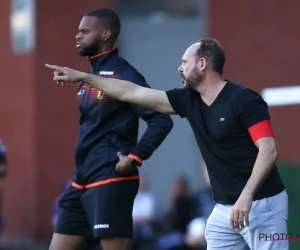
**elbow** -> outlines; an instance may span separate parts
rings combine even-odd
[[[162,135],[163,133],[165,137],[170,133],[173,128],[174,124],[173,121],[169,115],[162,114],[158,114],[157,121],[156,119],[156,124],[155,126],[160,128]]]
[[[174,125],[174,123],[171,117],[168,115],[169,128],[170,127],[172,129]]]
[[[276,144],[274,140],[274,142],[273,145],[270,147],[271,151],[272,159],[273,157],[274,163],[275,163],[279,157],[279,152]]]
[[[168,118],[164,124],[164,128],[166,129],[164,129],[166,137],[168,135],[169,135],[173,128],[174,124],[171,118],[169,118],[169,120]]]
[[[271,162],[275,163],[279,157],[279,154],[275,140],[272,138],[261,138],[257,143],[257,145],[259,149],[259,153],[265,158],[267,158],[269,162]]]
[[[152,112],[153,116],[149,119],[147,120],[148,126],[155,127],[160,129],[162,133],[166,134],[166,135],[170,133],[170,132],[173,128],[174,124],[173,121],[169,115],[164,114],[157,112]]]
[[[170,118],[171,119],[170,121],[170,125],[169,128],[170,126],[170,131],[173,129],[174,125],[174,123],[172,119]]]
[[[173,129],[174,125],[174,123],[170,116],[167,116],[168,118],[166,122],[166,126],[168,130],[168,133]]]
[[[279,156],[279,153],[276,147],[271,147],[270,149],[269,147],[268,153],[270,161],[274,163],[276,162]]]

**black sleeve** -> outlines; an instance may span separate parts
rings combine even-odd
[[[240,119],[242,123],[247,129],[256,124],[262,121],[266,120],[270,120],[270,116],[268,110],[268,106],[267,104],[259,94],[249,89],[244,89],[239,95],[237,105],[238,114]]]
[[[142,119],[147,122],[148,127],[138,143],[131,151],[132,155],[136,156],[142,160],[148,159],[153,153],[157,149],[167,136],[171,130],[173,126],[173,121],[169,115],[159,113],[153,110],[151,110],[135,104],[131,104],[133,111]],[[120,77],[121,80],[126,80],[134,83],[144,87],[151,88],[146,82],[143,76],[134,70],[126,70]]]
[[[181,118],[185,118],[187,114],[188,109],[187,105],[189,102],[189,94],[188,90],[181,88],[176,88],[166,91],[167,96],[171,105],[174,110]]]

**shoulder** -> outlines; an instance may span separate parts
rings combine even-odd
[[[121,72],[122,71],[124,73],[129,73],[133,74],[142,75],[136,68],[125,59],[123,57],[117,56],[115,59],[118,66]]]
[[[227,82],[230,84],[230,91],[235,98],[234,98],[238,103],[247,101],[252,100],[259,99],[263,101],[263,99],[260,94],[255,91],[252,89],[244,85],[230,81]]]
[[[233,95],[239,96],[241,92],[242,93],[245,90],[249,89],[248,87],[239,83],[234,82],[229,80],[227,80],[227,84],[229,85],[230,93],[235,94]]]
[[[127,60],[122,57],[118,55],[117,54],[114,58],[114,62],[117,63],[117,64],[122,66],[125,67],[131,66]]]
[[[254,90],[242,85],[236,85],[235,88],[238,89],[237,94],[237,98],[233,98],[236,100],[234,108],[237,115],[240,118],[247,128],[251,127],[252,125],[262,121],[270,119],[270,117],[267,104],[261,96],[260,94],[255,91]]]
[[[133,66],[126,60],[124,58],[120,57],[119,58],[119,70],[120,74],[119,79],[128,81],[144,86],[144,85],[148,87],[148,84],[146,84],[146,80],[144,76]]]
[[[188,98],[192,98],[194,97],[196,93],[185,88],[174,88],[166,91],[167,95],[171,95],[184,96]]]
[[[266,107],[267,109],[268,105],[267,104],[260,94],[253,90],[249,88],[246,88],[242,91],[241,91],[238,97],[238,103],[241,107],[254,104],[258,104]]]
[[[197,101],[197,96],[199,99],[199,94],[196,92],[183,88],[175,88],[165,91],[168,98],[170,102],[175,110],[174,106],[179,106],[186,107],[193,106],[196,101]]]

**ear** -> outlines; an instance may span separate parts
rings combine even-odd
[[[198,62],[198,65],[197,66],[201,73],[202,72],[207,68],[208,65],[208,62],[206,58],[203,57],[202,56]]]
[[[108,28],[107,30],[103,31],[102,35],[102,39],[104,42],[108,41],[111,36],[111,32]]]

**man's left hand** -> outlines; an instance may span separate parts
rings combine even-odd
[[[116,166],[116,171],[120,173],[121,174],[127,174],[133,171],[136,167],[131,164],[131,159],[126,156],[122,155],[120,152],[117,154],[119,158],[119,161]]]
[[[253,200],[253,196],[249,194],[243,193],[241,195],[235,204],[232,211],[230,221],[231,227],[234,228],[240,229],[244,228],[245,224],[248,228],[249,224],[249,215],[252,205]]]

